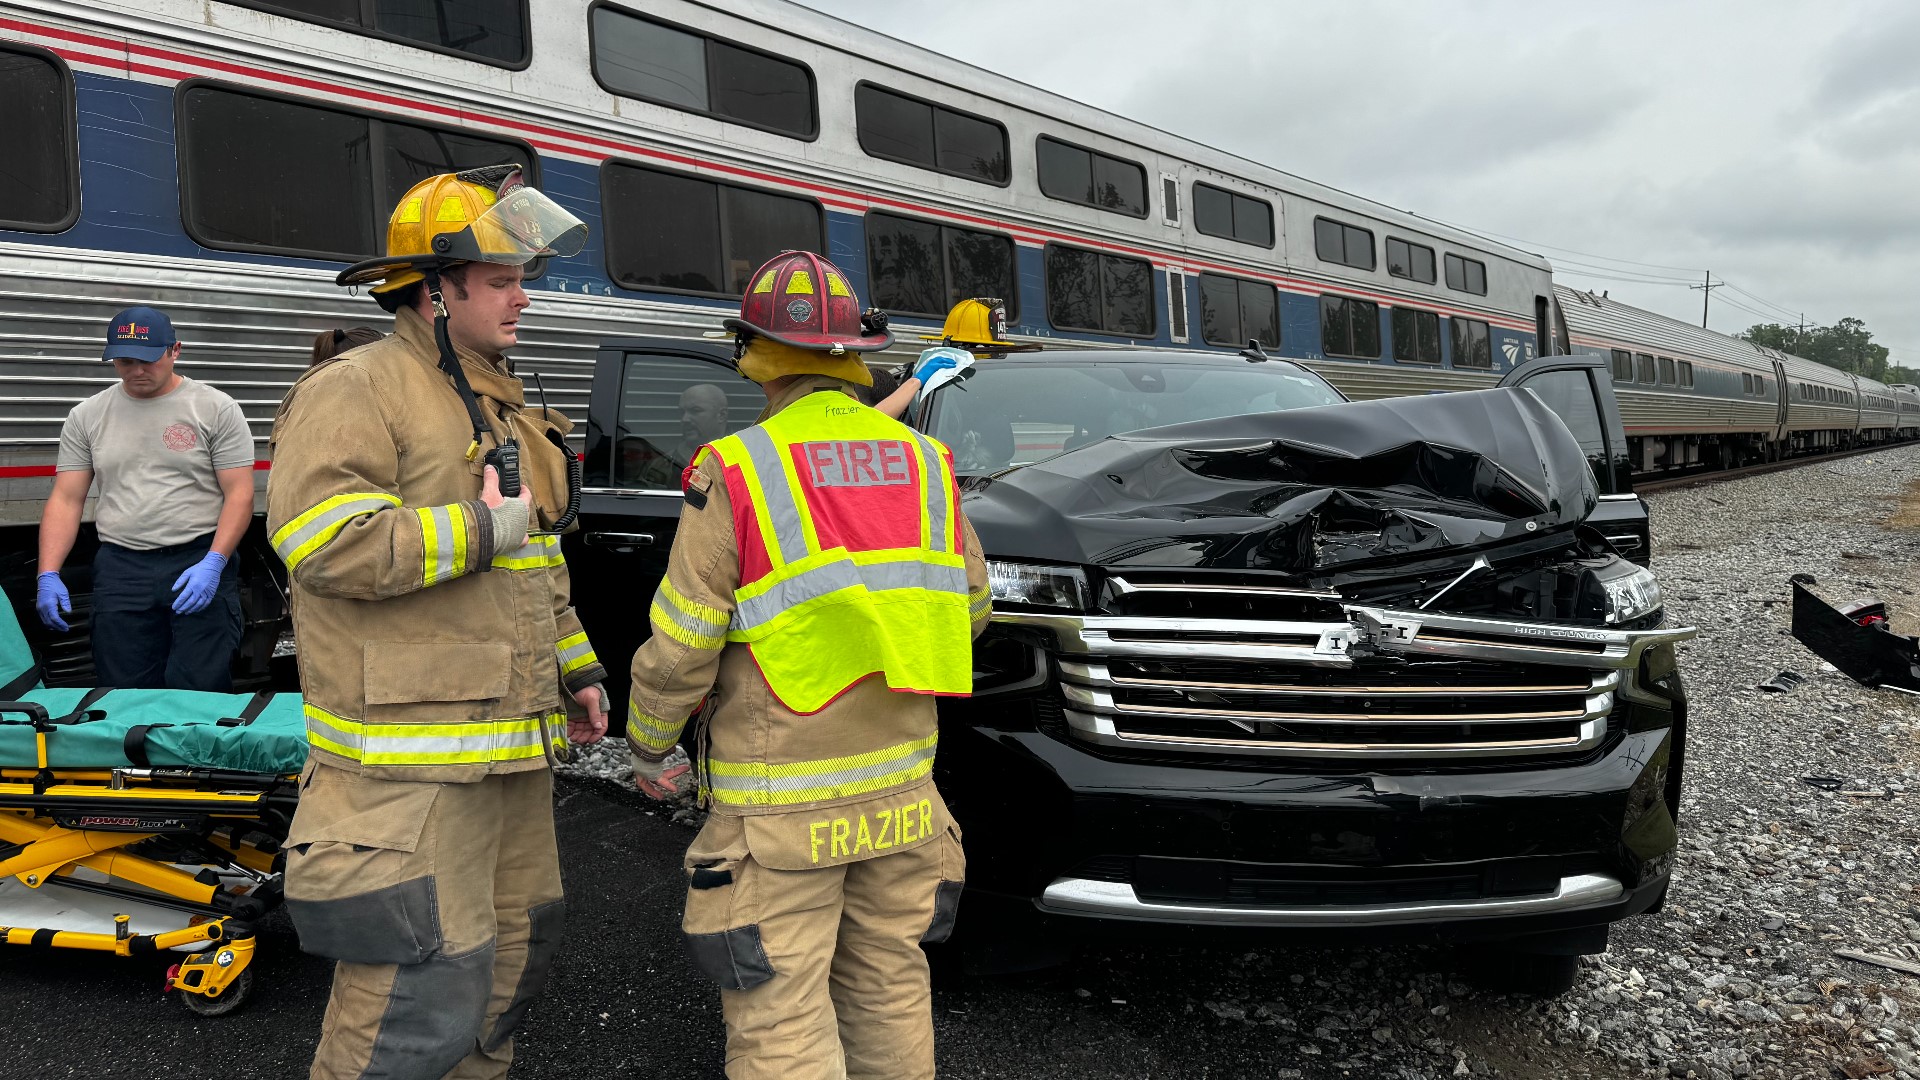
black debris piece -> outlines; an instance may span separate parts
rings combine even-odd
[[[1791,670],[1782,670],[1778,674],[1768,681],[1758,684],[1757,689],[1768,692],[1779,693],[1789,692],[1804,681],[1804,676]]]
[[[1858,602],[1848,605],[1860,618],[1832,606],[1806,588],[1815,582],[1809,575],[1799,574],[1790,579],[1793,590],[1792,634],[1803,645],[1856,681],[1868,687],[1887,687],[1920,693],[1920,640],[1892,633],[1886,620],[1884,606],[1873,602]]]

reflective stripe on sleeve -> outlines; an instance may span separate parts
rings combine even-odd
[[[975,591],[970,594],[969,612],[972,619],[977,620],[990,614],[991,610],[991,589],[988,587]]]
[[[313,747],[371,766],[427,766],[486,763],[534,758],[544,755],[541,717],[430,724],[402,723],[369,723],[339,716],[308,702],[304,707],[309,741]],[[548,724],[565,725],[565,713],[557,713],[544,718]]]
[[[423,540],[423,586],[429,587],[466,573],[467,538],[466,513],[460,503],[420,508],[414,511],[420,520]]]
[[[844,757],[778,764],[710,761],[707,778],[713,798],[719,803],[742,806],[773,806],[792,805],[871,793],[924,778],[931,773],[937,742],[937,734],[924,739],[898,744],[863,754]]]
[[[907,559],[859,564],[843,560],[830,562],[783,579],[775,580],[761,592],[739,598],[732,622],[734,635],[747,635],[772,623],[786,612],[802,604],[848,588],[863,586],[870,592],[909,589],[966,596],[969,592],[964,566]]]
[[[688,600],[679,594],[667,579],[663,578],[656,592],[651,609],[651,621],[657,631],[691,648],[716,651],[724,646],[729,616],[718,609]]]
[[[510,552],[494,554],[489,564],[494,568],[515,571],[523,571],[565,564],[560,549],[560,539],[557,534],[530,536],[526,543]]]
[[[290,571],[311,554],[332,541],[354,518],[401,505],[400,497],[381,492],[337,494],[320,502],[287,522],[273,535],[271,542],[276,552]]]
[[[628,738],[654,754],[665,753],[677,743],[686,721],[673,722],[654,717],[643,711],[630,697],[627,730]]]
[[[560,671],[563,677],[597,663],[597,658],[585,632],[577,632],[561,639],[556,644],[556,648]]]

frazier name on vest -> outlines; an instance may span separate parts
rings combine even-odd
[[[843,817],[809,823],[810,857],[812,862],[819,863],[823,845],[827,847],[827,858],[832,859],[852,856],[865,851],[882,851],[928,839],[932,828],[932,806],[929,798],[895,808],[875,811],[872,823],[864,813],[852,820]]]
[[[817,487],[866,487],[907,485],[913,482],[907,463],[911,455],[907,443],[897,440],[854,440],[804,443],[802,448]]]

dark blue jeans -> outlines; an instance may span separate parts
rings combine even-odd
[[[101,542],[93,564],[93,610],[91,640],[98,686],[230,692],[231,662],[243,631],[236,569],[231,560],[224,569],[218,590],[206,609],[185,616],[172,611],[174,581],[210,551],[211,535],[184,544],[149,550],[135,550]]]

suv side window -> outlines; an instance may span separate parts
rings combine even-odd
[[[629,352],[623,357],[616,431],[612,432],[609,487],[679,493],[682,474],[700,445],[750,426],[767,403],[758,387],[715,363],[690,357],[650,352]]]

